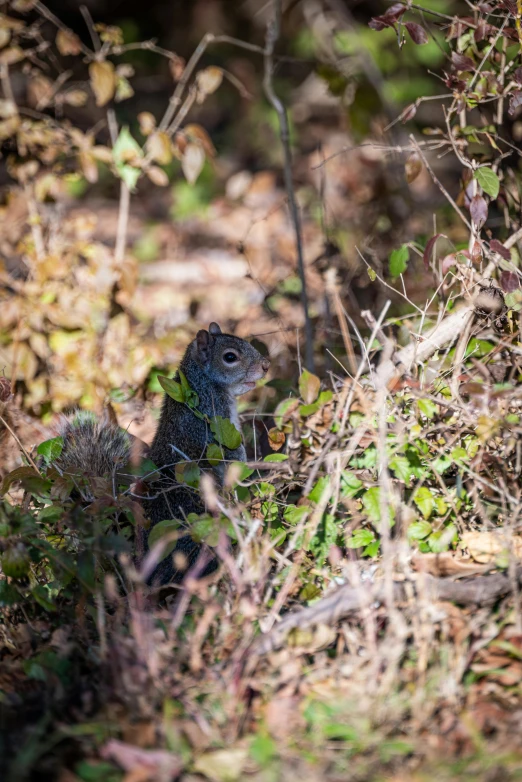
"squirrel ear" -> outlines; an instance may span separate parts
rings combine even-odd
[[[209,324],[209,333],[213,336],[219,335],[222,334],[221,328],[220,327],[217,323],[213,322]]]
[[[196,339],[197,352],[201,362],[204,363],[209,360],[211,345],[213,341],[213,338],[209,332],[205,330],[201,330],[197,332]]]

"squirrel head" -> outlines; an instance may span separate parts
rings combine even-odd
[[[239,396],[253,389],[257,381],[264,377],[270,365],[270,360],[262,355],[251,345],[243,339],[222,332],[218,324],[213,322],[208,330],[199,330],[192,345],[192,356],[201,367],[208,380],[209,385],[218,385],[224,387],[233,396]]]

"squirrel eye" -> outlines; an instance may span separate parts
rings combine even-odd
[[[231,364],[235,363],[238,361],[238,357],[234,352],[230,351],[229,351],[225,353],[224,352],[223,359],[226,363]]]

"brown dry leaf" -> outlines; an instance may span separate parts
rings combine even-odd
[[[189,143],[185,148],[181,163],[183,172],[188,182],[191,184],[195,183],[203,167],[205,160],[205,152],[199,144]]]
[[[184,133],[189,142],[193,140],[200,143],[207,156],[214,157],[216,153],[216,150],[206,130],[201,125],[195,124],[190,124],[184,127]]]
[[[46,108],[53,99],[53,84],[50,79],[42,75],[37,75],[29,81],[27,89],[28,102],[31,106],[40,110]]]
[[[408,184],[411,184],[419,175],[422,169],[422,163],[417,153],[415,152],[410,154],[405,163],[405,173],[406,179]]]
[[[90,82],[96,101],[96,105],[100,107],[105,105],[113,98],[116,87],[116,76],[114,66],[111,62],[107,61],[101,62],[92,62],[89,67]]]
[[[98,170],[95,158],[91,151],[79,152],[78,158],[83,173],[87,181],[91,183],[97,182],[98,178]]]
[[[202,774],[208,778],[217,782],[234,782],[243,778],[243,769],[248,757],[248,752],[246,748],[230,748],[202,754],[194,761],[194,770]]]
[[[508,538],[500,531],[474,531],[470,532],[465,532],[461,537],[461,546],[467,548],[471,556],[476,562],[483,563],[494,563],[498,561],[499,557],[503,559],[509,556],[513,556],[517,559],[522,559],[522,537],[516,537]]]
[[[165,187],[169,184],[169,180],[168,176],[164,170],[156,166],[152,166],[146,169],[146,174],[150,180],[154,184],[161,187]]]
[[[111,165],[113,161],[113,156],[112,151],[110,148],[100,145],[96,145],[98,146],[93,147],[91,151],[92,154],[95,159],[107,164],[107,165]]]
[[[79,38],[75,33],[68,29],[61,29],[57,31],[56,40],[56,45],[60,53],[65,56],[73,55],[78,55],[81,51],[81,43]]]
[[[150,136],[146,144],[146,149],[150,158],[161,165],[166,165],[171,162],[173,156],[171,140],[167,133],[161,131],[157,131]]]
[[[3,50],[0,54],[0,64],[7,65],[11,65],[16,63],[24,59],[25,54],[22,48],[16,45]]]
[[[202,103],[206,97],[216,91],[222,83],[223,77],[223,71],[218,66],[210,66],[197,74],[196,80],[198,89],[197,102]]]
[[[153,114],[147,111],[138,113],[138,120],[140,128],[140,132],[145,136],[150,136],[154,131],[156,127],[156,120]]]
[[[270,447],[275,451],[279,451],[284,444],[285,440],[285,434],[281,431],[276,428],[278,427],[272,427],[268,432],[268,436]]]

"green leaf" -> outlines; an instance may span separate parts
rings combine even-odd
[[[410,524],[407,530],[407,535],[410,540],[421,540],[427,537],[432,531],[432,526],[429,522],[425,521],[418,521]]]
[[[516,311],[520,311],[522,308],[522,288],[518,288],[518,289],[506,294],[504,298],[506,306],[510,309]]]
[[[272,738],[266,735],[257,734],[250,745],[250,755],[256,764],[262,767],[266,767],[277,754],[276,745]]]
[[[58,609],[52,601],[50,593],[48,588],[44,585],[39,584],[30,591],[32,596],[41,607],[50,612],[54,612]]]
[[[220,526],[212,516],[204,516],[192,522],[190,526],[192,536],[196,542],[204,542],[211,546],[216,546],[219,541]]]
[[[412,468],[408,458],[404,456],[396,456],[388,462],[390,468],[397,478],[407,485],[409,485],[412,473]]]
[[[340,491],[342,499],[352,498],[359,492],[363,485],[362,481],[352,473],[348,471],[342,471],[341,476]]]
[[[435,499],[430,490],[426,487],[420,487],[415,492],[413,496],[413,501],[418,507],[425,519],[429,518],[435,507]]]
[[[366,556],[372,558],[378,554],[380,547],[380,540],[376,540],[366,546],[362,553],[362,556]]]
[[[179,538],[179,534],[177,534],[182,522],[176,519],[169,520],[164,520],[159,522],[152,527],[148,537],[148,545],[151,549],[161,538],[172,535],[173,539],[167,544],[162,553],[160,561],[170,554],[174,549]]]
[[[306,505],[294,506],[296,505],[290,505],[285,508],[283,515],[286,522],[293,525],[296,525],[301,522],[304,518],[311,510],[310,506]]]
[[[216,466],[223,461],[224,457],[223,454],[222,449],[218,444],[212,443],[207,446],[206,457],[209,462],[211,466]]]
[[[437,405],[432,401],[428,399],[420,399],[417,401],[417,405],[420,412],[429,419],[433,419],[437,412]]]
[[[320,393],[318,399],[314,402],[310,404],[300,406],[298,411],[300,416],[307,417],[313,414],[319,410],[319,409],[333,398],[333,392],[330,390],[325,390]]]
[[[447,551],[452,543],[458,539],[458,532],[456,526],[453,524],[449,524],[448,526],[430,535],[427,541],[433,553],[441,553]]]
[[[215,416],[211,419],[210,428],[218,443],[231,450],[237,449],[241,444],[241,434],[235,426],[229,419],[219,416]]]
[[[59,436],[42,442],[37,448],[37,453],[42,456],[47,464],[54,462],[62,453],[64,442],[62,437]]]
[[[196,462],[191,461],[187,462],[181,462],[176,464],[175,469],[175,478],[179,483],[183,483],[193,488],[198,488],[200,479],[201,471]]]
[[[308,496],[311,501],[317,504],[321,499],[324,491],[328,491],[330,487],[330,478],[327,476],[322,476],[316,483]]]
[[[274,413],[274,420],[278,429],[282,429],[283,425],[291,413],[299,407],[300,401],[296,397],[283,400],[277,406]]]
[[[409,257],[409,250],[408,245],[404,244],[400,248],[391,252],[389,259],[389,267],[390,275],[395,278],[401,275],[407,268]]]
[[[496,199],[499,193],[500,182],[498,176],[491,168],[485,167],[480,167],[475,172],[475,178],[484,191],[494,199]]]
[[[22,598],[23,599],[13,585],[7,583],[5,579],[0,581],[0,607],[6,607],[11,606],[17,603],[22,602]]]
[[[131,191],[135,188],[137,182],[141,174],[141,169],[137,167],[130,165],[128,161],[133,159],[139,159],[143,157],[143,151],[131,134],[128,127],[123,127],[114,145],[112,153],[116,169],[120,177]]]
[[[244,462],[235,461],[230,465],[231,469],[233,466],[236,470],[239,466],[239,477],[237,480],[240,482],[242,482],[248,478],[253,474],[254,470],[248,467]]]
[[[197,408],[199,404],[199,399],[198,395],[190,386],[186,377],[182,371],[178,369],[178,374],[180,378],[181,387],[183,392],[183,400],[189,407],[193,408]]]
[[[375,534],[372,530],[362,529],[358,529],[353,533],[351,537],[346,540],[346,546],[349,548],[354,549],[369,545],[375,541]]]
[[[183,390],[181,384],[174,380],[161,375],[157,375],[157,380],[164,391],[169,396],[176,401],[184,404],[184,395]]]
[[[380,487],[376,486],[367,490],[363,496],[362,501],[368,517],[371,521],[376,522],[380,521],[381,516],[380,505]]]
[[[320,388],[320,379],[316,376],[305,369],[302,373],[299,379],[299,389],[301,397],[307,405],[312,403],[317,399]]]
[[[288,460],[288,455],[280,453],[273,453],[266,456],[263,461],[270,463],[279,463]]]

